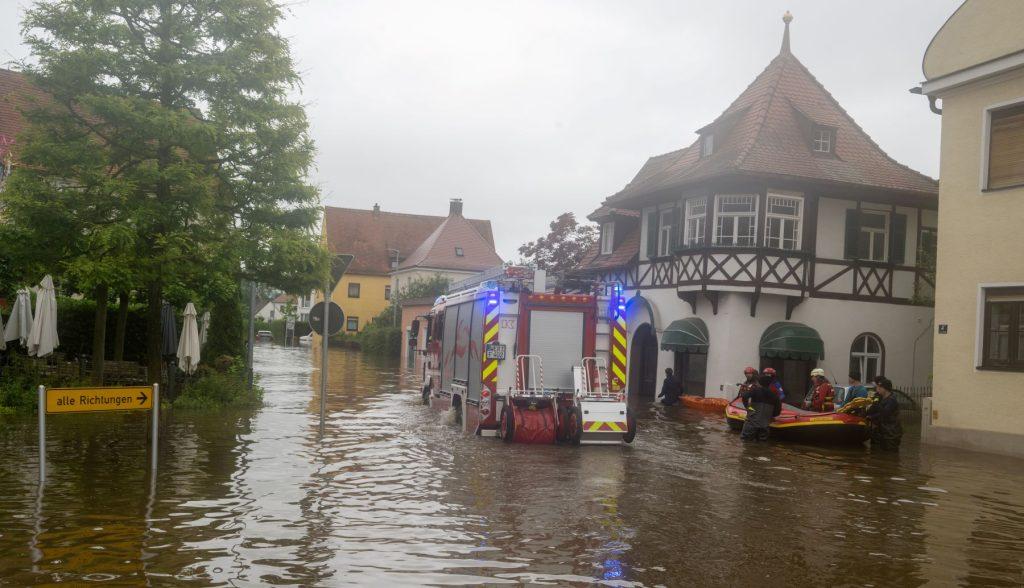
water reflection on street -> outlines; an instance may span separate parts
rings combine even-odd
[[[390,362],[375,361],[350,351],[332,349],[325,439],[318,436],[318,369],[308,348],[288,349],[266,345],[257,348],[257,367],[267,392],[263,409],[203,415],[171,411],[163,417],[160,468],[152,495],[146,467],[146,414],[57,415],[49,420],[50,478],[44,494],[37,494],[36,427],[33,416],[0,417],[0,584],[22,585],[63,581],[110,581],[129,584],[209,584],[394,585],[507,583],[636,585],[920,585],[924,583],[1015,586],[1024,583],[1024,461],[907,444],[899,455],[873,455],[862,449],[828,449],[782,444],[743,446],[718,415],[694,414],[679,408],[642,407],[639,437],[633,447],[546,447],[506,445],[496,440],[461,436],[445,418],[420,405],[417,379]]]

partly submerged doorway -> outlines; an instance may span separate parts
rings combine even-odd
[[[658,376],[657,371],[657,362],[658,348],[657,337],[650,324],[644,323],[638,327],[633,336],[630,349],[628,372],[630,397],[653,401],[657,393]]]
[[[705,396],[707,355],[709,344],[709,336],[707,326],[700,318],[693,317],[673,321],[665,330],[662,337],[661,349],[674,352],[674,367],[676,375],[682,382],[684,393],[688,395]]]

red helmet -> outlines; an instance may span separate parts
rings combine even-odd
[[[774,368],[768,367],[763,370],[763,374],[770,376],[776,376],[776,371]]]
[[[743,373],[745,374],[752,373],[756,374],[758,373],[756,369],[750,366],[748,366],[744,368]]]

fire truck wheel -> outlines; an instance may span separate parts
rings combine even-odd
[[[637,424],[636,419],[631,410],[627,410],[627,432],[623,434],[623,439],[625,443],[632,443],[635,438],[637,431]]]
[[[503,439],[507,443],[511,443],[514,436],[514,418],[511,406],[506,405],[502,411],[499,431]]]
[[[430,397],[431,393],[429,385],[425,385],[423,388],[421,395],[422,395],[422,402],[425,406],[430,404]]]
[[[570,407],[567,411],[566,415],[567,419],[567,441],[573,445],[579,445],[581,441],[582,429],[582,415],[576,407]]]

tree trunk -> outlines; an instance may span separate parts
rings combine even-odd
[[[161,374],[162,360],[161,353],[162,331],[161,324],[162,284],[158,279],[149,284],[146,317],[146,341],[147,363],[150,383],[161,383]]]
[[[105,355],[105,342],[109,289],[107,285],[96,286],[95,293],[96,306],[92,350],[92,384],[99,386],[103,386],[103,378]]]
[[[113,355],[113,360],[118,362],[123,361],[124,349],[130,298],[130,293],[126,291],[119,292],[119,302],[118,313],[116,318],[115,337]]]

